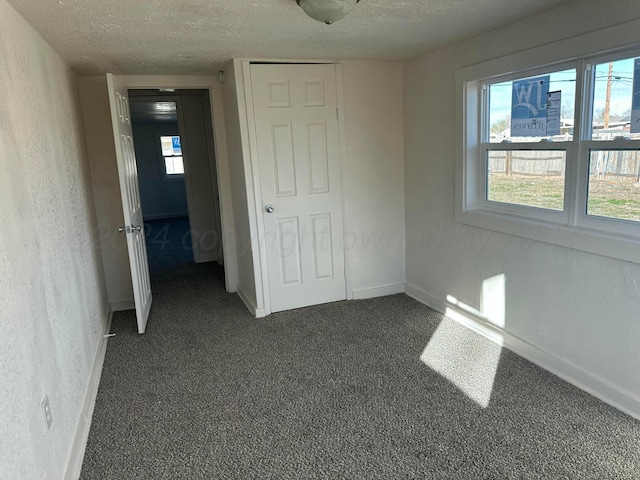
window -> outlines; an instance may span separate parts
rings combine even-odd
[[[160,143],[163,160],[162,165],[165,180],[174,178],[179,179],[183,178],[184,174],[184,164],[182,154],[181,143],[180,136],[160,136]]]
[[[590,79],[593,85],[593,99],[590,112],[590,137],[586,136],[585,148],[588,157],[589,169],[586,214],[590,216],[640,222],[640,109],[640,57],[630,57],[617,60],[611,59],[592,64]]]
[[[563,212],[565,205],[565,189],[567,153],[570,149],[573,136],[576,75],[576,68],[544,73],[533,77],[489,81],[483,84],[488,122],[483,132],[482,145],[483,158],[487,162],[484,174],[486,178],[486,190],[482,193],[485,201],[496,204],[531,207]]]
[[[640,263],[640,46],[615,48],[611,45],[616,39],[633,38],[632,27],[626,25],[565,41],[459,70],[456,75],[461,109],[458,115],[458,130],[461,135],[458,159],[456,220],[468,224]]]

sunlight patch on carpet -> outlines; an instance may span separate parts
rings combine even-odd
[[[420,357],[425,364],[448,380],[470,399],[484,408],[488,407],[493,389],[495,377],[501,357],[502,347],[445,316]]]

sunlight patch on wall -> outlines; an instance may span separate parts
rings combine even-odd
[[[505,328],[505,306],[506,308],[505,290],[506,278],[504,274],[493,276],[484,280],[482,285],[481,310],[486,319],[493,324],[501,328]]]
[[[451,382],[464,394],[483,408],[488,407],[493,389],[494,381],[500,359],[502,348],[499,344],[493,342],[449,318],[444,318],[424,350],[420,358],[428,366]],[[463,315],[458,312],[452,310],[446,314]]]
[[[456,312],[459,314],[468,314],[473,318],[479,319],[487,322],[497,327],[502,328],[506,327],[506,277],[503,273],[492,277],[488,278],[483,281],[481,295],[481,305],[479,310],[467,304],[462,302],[455,297],[451,295],[446,296],[447,303],[455,308],[452,316],[447,313],[451,318],[455,318]],[[460,323],[468,323],[464,321]]]

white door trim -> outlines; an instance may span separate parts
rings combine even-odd
[[[251,181],[251,186],[247,181],[248,207],[252,245],[254,270],[256,289],[256,307],[263,310],[266,315],[271,313],[270,291],[266,253],[264,221],[262,213],[262,198],[257,140],[254,115],[253,114],[254,108],[251,73],[251,61],[244,60],[241,66],[243,95],[238,95],[239,103],[244,103],[244,110],[240,104],[241,111],[246,112],[243,122],[246,126],[246,137],[248,141],[249,164],[245,163],[245,178]]]
[[[233,211],[229,162],[226,139],[225,121],[221,87],[217,76],[180,76],[170,75],[128,76],[120,76],[129,89],[154,89],[165,88],[188,89],[201,89],[209,91],[212,116],[215,154],[217,175],[222,233],[225,279],[225,287],[227,292],[236,292],[239,278],[236,251],[236,241],[233,220]]]
[[[241,114],[241,134],[245,159],[244,165],[247,194],[247,203],[252,245],[254,270],[256,289],[256,317],[268,315],[272,312],[271,307],[267,262],[266,246],[264,238],[264,219],[262,213],[262,194],[260,184],[259,158],[257,152],[257,140],[253,110],[254,105],[252,92],[251,71],[250,67],[252,62],[265,62],[265,59],[234,59],[234,67],[236,72],[242,72],[237,76],[238,107]],[[329,61],[319,61],[315,60],[305,61],[277,60],[269,60],[270,63],[296,64],[315,63],[333,64],[336,68],[337,97],[338,109],[338,124],[340,140],[340,154],[343,219],[344,232],[347,232],[347,215],[346,200],[347,196],[346,167],[346,148],[344,124],[344,105],[343,74],[342,65]],[[343,251],[345,264],[346,299],[353,299],[353,288],[351,280],[351,270],[346,251]]]
[[[343,216],[343,229],[344,241],[349,233],[348,226],[350,225],[349,220],[348,198],[347,166],[348,160],[346,144],[345,115],[343,68],[342,64],[336,64],[337,99],[338,107],[338,125],[341,172]],[[344,251],[345,261],[345,270],[346,300],[354,300],[354,290],[352,278],[352,266],[350,261],[350,257],[345,247]]]

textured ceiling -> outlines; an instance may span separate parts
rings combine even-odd
[[[22,15],[80,74],[112,72],[118,74],[210,74],[216,72],[222,63],[232,58],[304,59],[361,59],[396,60],[410,58],[435,49],[439,46],[477,34],[570,1],[568,0],[362,0],[346,18],[330,26],[312,20],[297,6],[295,0],[8,0]]]
[[[158,123],[177,122],[177,110],[175,102],[147,101],[143,101],[137,98],[131,97],[130,100],[130,112],[133,123]]]

